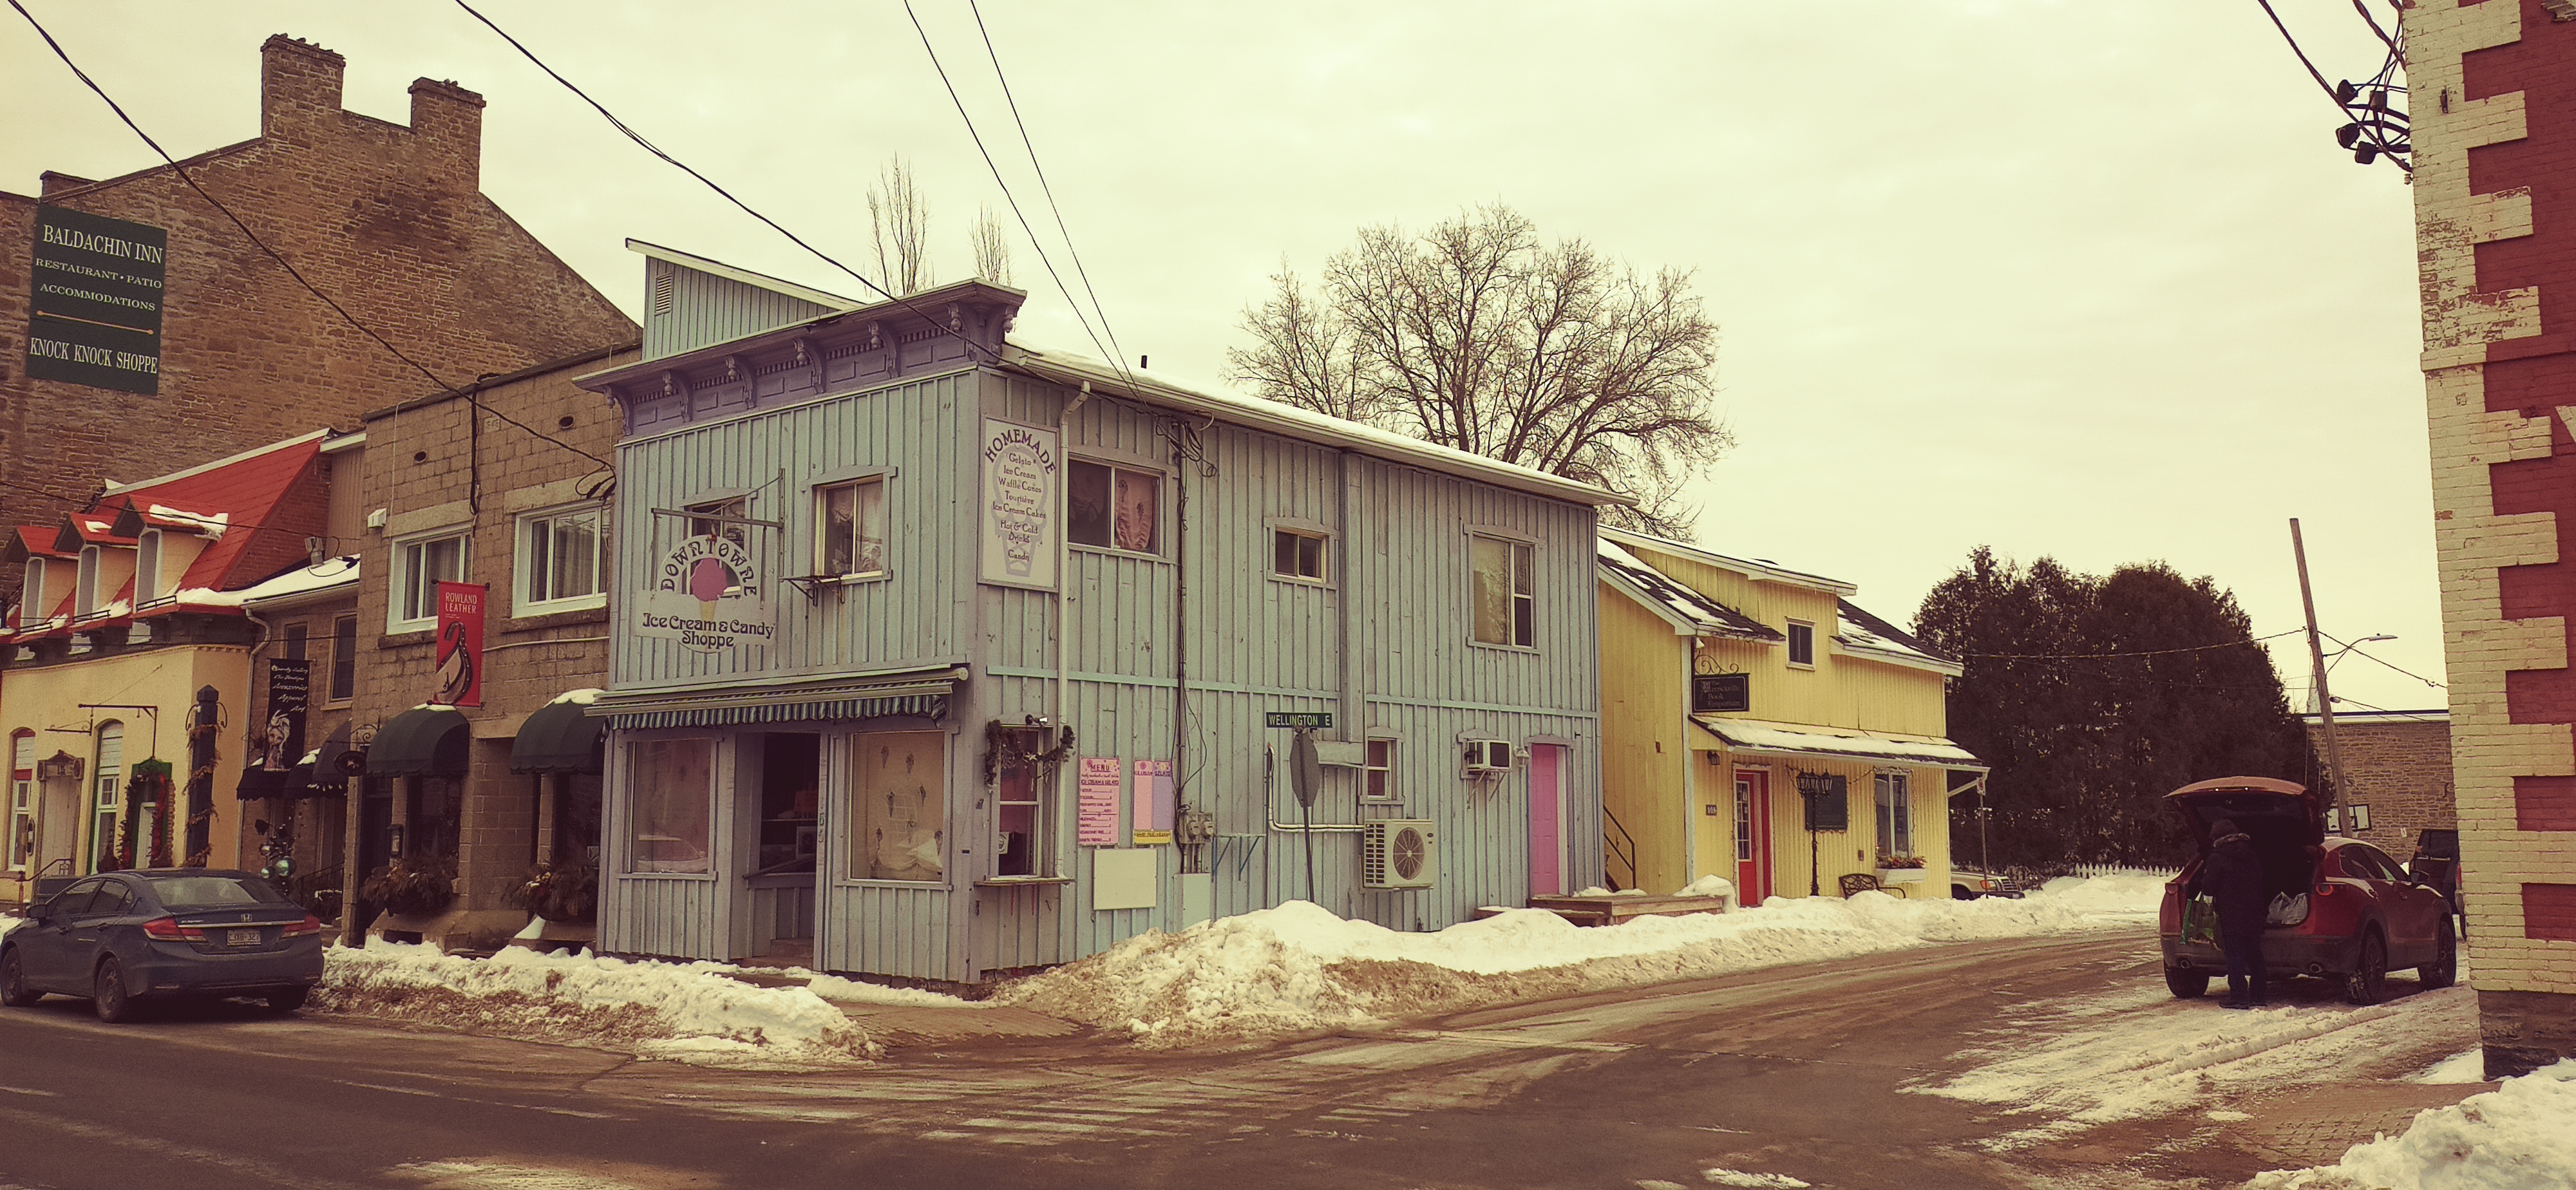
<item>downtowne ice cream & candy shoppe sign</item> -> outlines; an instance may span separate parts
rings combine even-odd
[[[683,648],[702,653],[733,656],[746,647],[768,645],[777,632],[768,602],[765,576],[741,534],[721,525],[717,532],[683,537],[659,558],[651,582],[635,610],[633,629],[636,635],[677,640]]]

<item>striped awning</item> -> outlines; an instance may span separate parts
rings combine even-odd
[[[588,710],[589,715],[606,718],[611,728],[619,731],[894,717],[940,718],[946,714],[949,697],[965,675],[962,669],[946,667],[819,682],[785,683],[683,691],[615,692],[601,696]]]

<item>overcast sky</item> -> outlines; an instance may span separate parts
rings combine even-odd
[[[1424,225],[1495,200],[1639,266],[1689,269],[1722,335],[1719,407],[1741,444],[1695,487],[1703,546],[1856,581],[1863,605],[1902,622],[1976,544],[2091,571],[2155,559],[2233,589],[2263,635],[2301,624],[2286,520],[2303,518],[2322,625],[2415,673],[2442,678],[2408,189],[2390,166],[2358,167],[2331,142],[2338,118],[2252,0],[1863,3],[1053,4],[984,0],[983,16],[1091,280],[1126,351],[1169,380],[1222,386],[1242,313],[1283,261],[1310,276],[1364,224]],[[632,313],[642,288],[635,236],[855,296],[861,288],[639,150],[452,4],[25,2],[164,146],[184,155],[256,135],[258,44],[285,31],[346,55],[350,109],[405,122],[411,79],[451,78],[487,96],[483,190]],[[967,275],[966,226],[980,204],[1013,219],[898,0],[725,4],[488,2],[482,9],[648,137],[855,267],[868,255],[864,191],[889,153],[911,159],[931,200],[939,277]],[[32,195],[45,168],[98,178],[150,164],[145,150],[6,12],[0,19],[0,187]],[[934,46],[1050,253],[1071,276],[964,0],[915,0]],[[2345,0],[2275,0],[2329,77],[2368,76],[2379,49]],[[1015,281],[1033,292],[1016,336],[1035,345],[1093,351],[1016,227]],[[2444,706],[2443,691],[2353,656],[2333,671],[2339,696],[2388,709]],[[2274,653],[2303,703],[2308,665],[2296,636]]]

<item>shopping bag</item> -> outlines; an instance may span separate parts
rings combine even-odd
[[[2182,931],[2184,941],[2215,944],[2216,940],[2215,906],[2207,895],[2193,896],[2185,905],[2183,914]]]

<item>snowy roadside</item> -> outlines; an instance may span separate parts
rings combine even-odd
[[[1144,1046],[1256,1044],[1288,1037],[1377,1027],[1391,1020],[1578,993],[1652,985],[1772,966],[1869,954],[1945,942],[2057,934],[2152,924],[2164,877],[2129,874],[2056,880],[2022,899],[1909,900],[1871,891],[1849,898],[1770,899],[1764,906],[1725,914],[1637,918],[1615,927],[1577,927],[1544,910],[1514,910],[1433,933],[1405,933],[1339,918],[1305,901],[1204,923],[1177,933],[1148,932],[1101,953],[1006,987],[995,1000],[1125,1034]]]
[[[837,1006],[837,1002],[972,1008],[966,1001],[917,990],[889,988],[795,969],[771,973],[807,979],[805,987],[763,987],[729,977],[742,969],[713,962],[672,963],[506,949],[484,960],[445,955],[433,947],[375,942],[362,949],[331,947],[313,1007],[346,1014],[462,1028],[481,1033],[586,1046],[708,1066],[767,1069],[800,1069],[848,1065],[879,1057],[883,1048]]]
[[[2550,1067],[2502,1083],[2496,1091],[2471,1096],[2455,1105],[2422,1111],[2404,1132],[2351,1147],[2335,1165],[2263,1173],[2246,1184],[2248,1190],[2562,1190],[2576,1180],[2576,1060],[2563,1060]]]
[[[2391,1054],[2444,1051],[2477,1033],[2475,994],[2464,981],[2450,988],[2409,993],[2367,1008],[2322,1001],[2241,1012],[2219,1011],[2211,1001],[2176,1001],[2160,983],[2150,987],[2031,1005],[2004,1023],[1996,1046],[1967,1055],[1984,1063],[1958,1076],[1906,1087],[1907,1091],[1996,1106],[2007,1116],[2030,1116],[2031,1126],[1981,1142],[1989,1151],[2013,1151],[2113,1122],[2203,1111],[2220,1121],[2248,1118],[2236,1107],[2289,1086],[2365,1078]],[[2432,1081],[2431,1070],[2414,1081]]]

